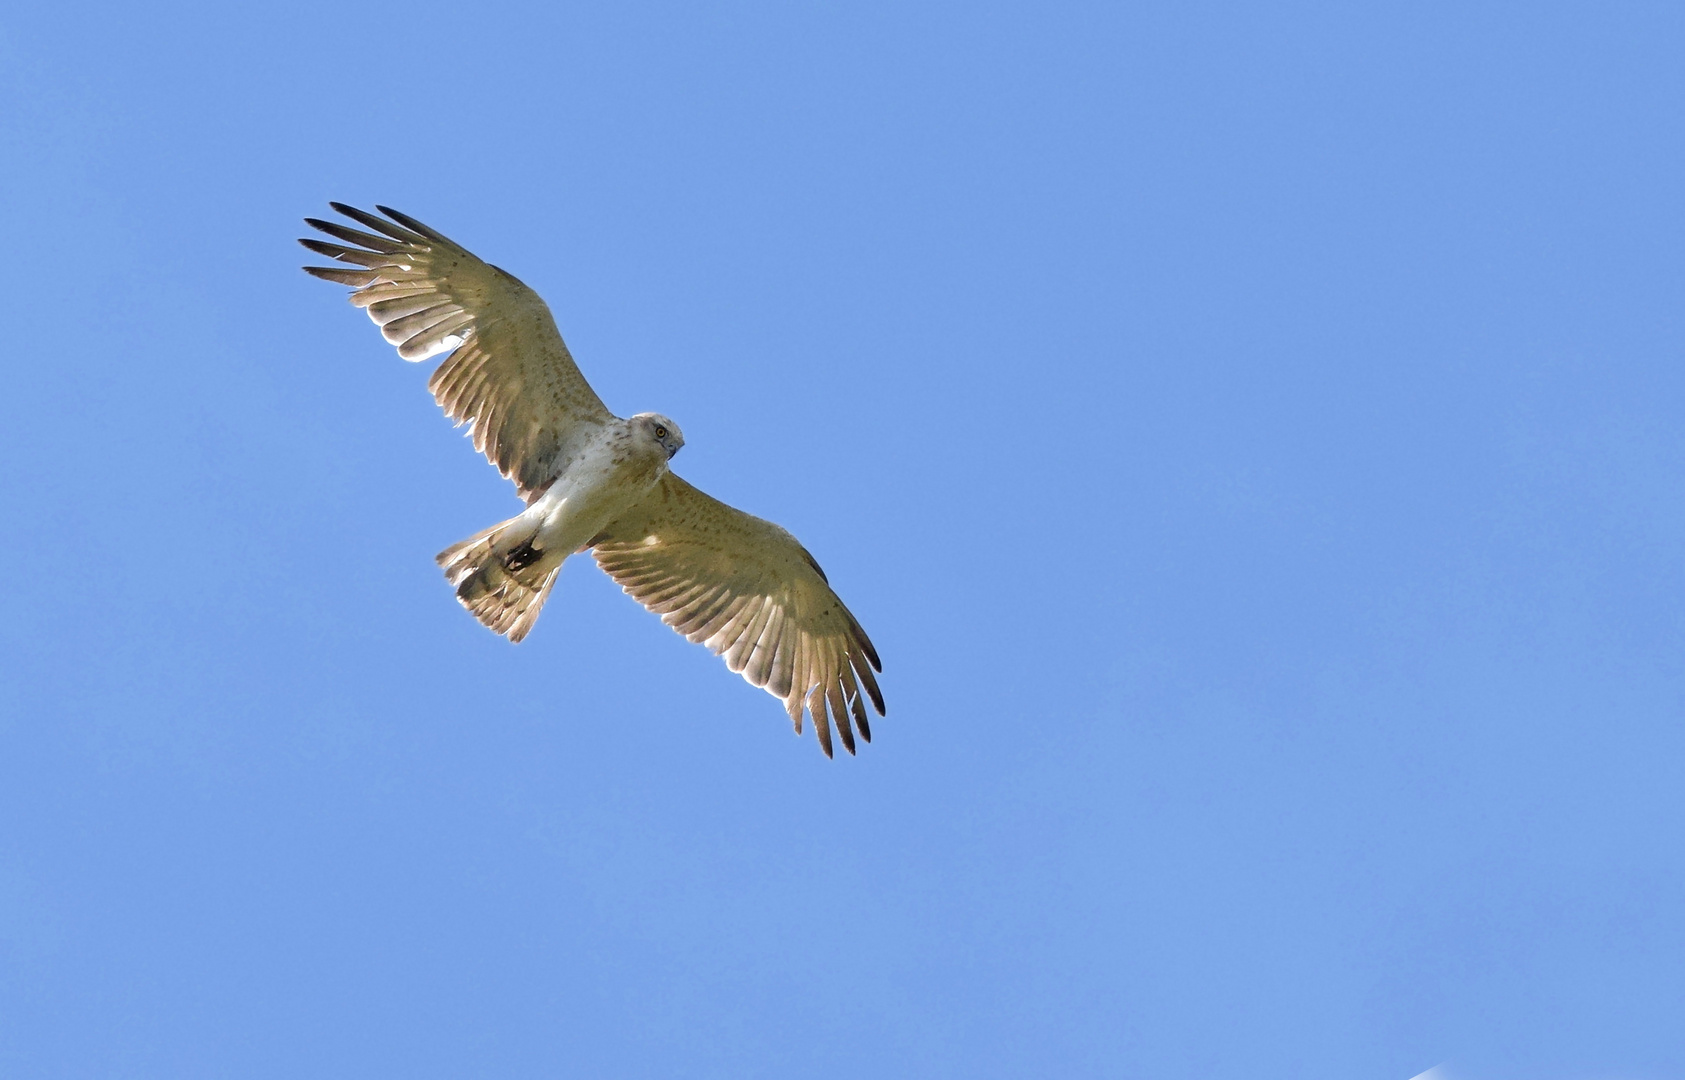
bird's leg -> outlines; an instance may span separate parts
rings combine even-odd
[[[529,538],[504,555],[501,561],[505,569],[511,572],[517,572],[533,564],[543,557],[544,552],[533,545],[533,538]]]

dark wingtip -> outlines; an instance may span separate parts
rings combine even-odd
[[[822,750],[828,759],[834,759],[833,742],[829,719],[822,702],[816,709],[810,704],[809,713],[813,720],[815,734]]]
[[[845,749],[852,756],[856,755],[854,733],[845,707],[842,713],[836,717],[837,732]]]
[[[384,207],[376,207],[395,220],[391,220],[345,204],[331,203],[340,213],[384,235],[406,244],[425,244],[430,238],[429,231],[403,227],[405,221],[413,223],[413,219],[407,219],[404,215],[396,214]]]
[[[403,226],[436,241],[447,242],[441,234],[412,217],[385,205],[376,204],[376,210]]]
[[[881,673],[883,669],[881,662],[874,646],[869,637],[857,621],[849,614],[849,630],[851,638],[870,663],[873,669]]]
[[[837,733],[843,737],[843,750],[848,750],[848,757],[854,757],[854,724],[849,723],[848,709],[844,708],[843,715],[837,718]]]
[[[331,244],[325,241],[308,238],[299,238],[298,242],[312,252],[334,258],[339,258],[348,250],[342,246]]]
[[[355,288],[362,288],[372,283],[375,276],[371,271],[322,267],[304,266],[303,270],[314,277]]]

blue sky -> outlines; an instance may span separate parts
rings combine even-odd
[[[606,5],[106,6],[66,2],[0,14],[0,279],[10,300],[0,482],[0,1072],[27,1077],[1274,1077],[1403,1080],[1446,1060],[1458,1079],[1685,1076],[1685,511],[1685,198],[1685,11],[1665,4]],[[799,534],[878,644],[890,711],[859,758],[826,761],[771,700],[657,623],[583,560],[570,563],[531,639],[511,648],[458,609],[432,553],[512,513],[516,501],[339,289],[305,277],[294,239],[330,199],[398,206],[522,277],[546,296],[584,371],[613,410],[667,412],[685,428],[684,477]]]

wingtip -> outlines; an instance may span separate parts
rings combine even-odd
[[[859,623],[851,619],[850,634],[860,651],[870,663],[874,670],[881,673],[883,669],[880,658],[871,640]]]
[[[816,736],[823,752],[828,759],[834,758],[833,743],[828,720],[822,712],[813,716],[813,723]]]
[[[303,266],[303,270],[314,277],[354,288],[363,288],[372,283],[378,275],[371,271],[309,266]]]
[[[440,242],[449,242],[440,233],[414,218],[406,214],[384,205],[376,204],[377,210],[402,226],[420,234],[429,239]]]

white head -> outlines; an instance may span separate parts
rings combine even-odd
[[[670,419],[659,414],[646,412],[638,414],[630,419],[634,427],[646,435],[663,449],[666,458],[670,460],[684,444],[685,440],[678,426]]]

